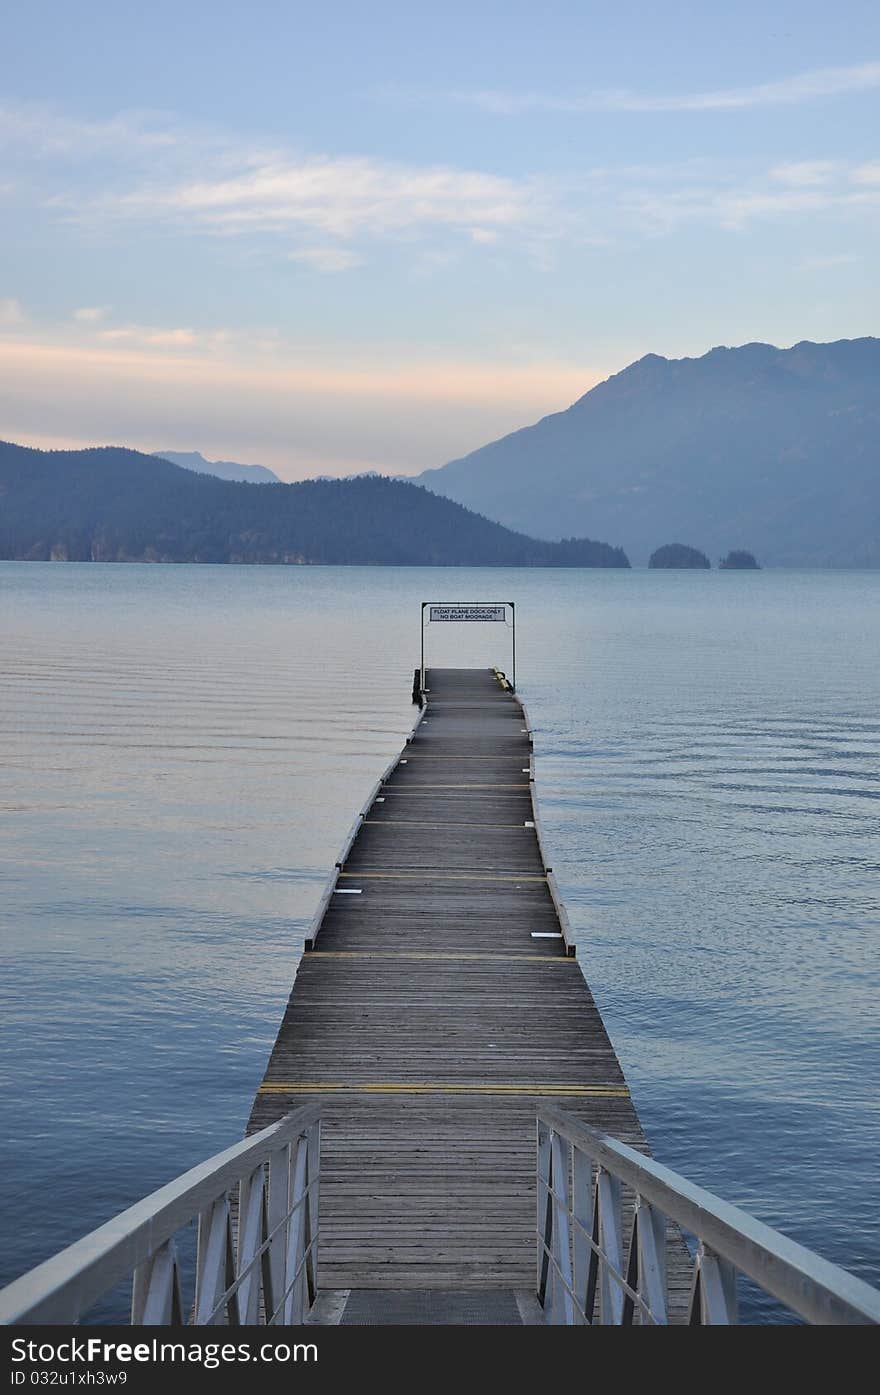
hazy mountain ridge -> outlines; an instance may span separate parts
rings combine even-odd
[[[30,560],[534,566],[629,566],[621,550],[582,538],[553,543],[516,534],[422,488],[379,477],[252,486],[189,471],[157,457],[115,447],[48,452],[0,442],[0,558]]]
[[[281,483],[279,477],[267,467],[256,464],[245,464],[229,461],[209,461],[198,451],[187,452],[157,451],[152,454],[157,458],[166,460],[182,468],[226,480],[256,483]]]
[[[666,538],[682,536],[717,558],[736,546],[751,549],[770,565],[880,566],[880,339],[868,338],[825,344],[803,342],[786,351],[762,344],[715,349],[698,359],[669,360],[651,353],[597,386],[566,409],[417,478],[419,483],[516,528],[524,525],[548,538],[572,531],[615,537],[638,563]]]

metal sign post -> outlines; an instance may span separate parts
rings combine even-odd
[[[511,613],[512,674],[511,687],[516,689],[516,618],[515,603],[511,601],[498,603],[472,602],[437,602],[423,601],[421,608],[421,655],[420,674],[421,690],[425,692],[425,637],[426,609],[428,613],[428,623],[458,622],[483,623],[497,622],[506,623],[508,607]]]

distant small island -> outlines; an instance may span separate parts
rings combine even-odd
[[[674,543],[660,547],[653,552],[649,560],[649,567],[656,569],[709,569],[711,565],[709,558],[701,551],[690,546],[679,543]]]
[[[719,564],[719,569],[739,569],[760,570],[759,565],[754,555],[746,550],[731,550]]]

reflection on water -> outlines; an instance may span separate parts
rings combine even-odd
[[[880,860],[880,573],[435,572],[412,570],[0,565],[0,810],[8,1081],[5,1093],[4,1280],[240,1134],[293,977],[306,925],[353,813],[413,720],[409,699],[421,599],[505,595],[518,600],[519,683],[537,730],[538,778],[545,823],[583,959],[658,1157],[868,1278],[880,1283],[878,1048],[877,873]],[[429,662],[508,662],[504,627],[446,627],[429,633]]]

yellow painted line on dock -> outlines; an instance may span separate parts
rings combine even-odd
[[[512,784],[508,783],[476,783],[474,784],[455,784],[419,785],[417,789],[419,793],[428,790],[460,789],[465,790],[490,789],[511,789],[528,790],[531,786],[527,783]]]
[[[382,787],[382,799],[392,799],[422,800],[424,790],[428,788],[435,790],[458,790],[465,789],[482,798],[511,799],[511,795],[507,793],[497,795],[481,793],[485,789],[491,790],[498,789],[506,791],[512,789],[531,792],[533,787],[532,783],[513,786],[504,785],[500,786],[455,785],[451,786],[426,786],[415,783],[403,786],[397,786],[386,783]],[[458,807],[454,804],[449,807]]]
[[[624,1086],[598,1086],[531,1083],[527,1084],[488,1083],[470,1084],[424,1082],[420,1083],[392,1082],[323,1082],[273,1081],[260,1084],[257,1094],[342,1093],[409,1094],[474,1094],[564,1096],[608,1098],[629,1098],[630,1091]]]
[[[398,959],[410,960],[501,961],[508,963],[536,963],[579,967],[577,959],[564,955],[514,954],[467,952],[393,951],[331,951],[313,950],[307,952],[305,957],[310,960],[316,958],[367,959],[383,960]]]
[[[340,872],[338,876],[358,880],[388,879],[395,880],[410,880],[422,882],[449,881],[495,881],[520,883],[525,882],[546,883],[546,876],[532,874],[446,873],[428,868],[411,872],[396,871],[380,872]]]
[[[466,823],[455,817],[445,822],[438,822],[419,820],[385,819],[364,819],[364,824],[379,826],[388,825],[392,826],[437,828],[467,830],[519,829],[523,831],[530,831],[523,822],[507,824],[494,824]]]

